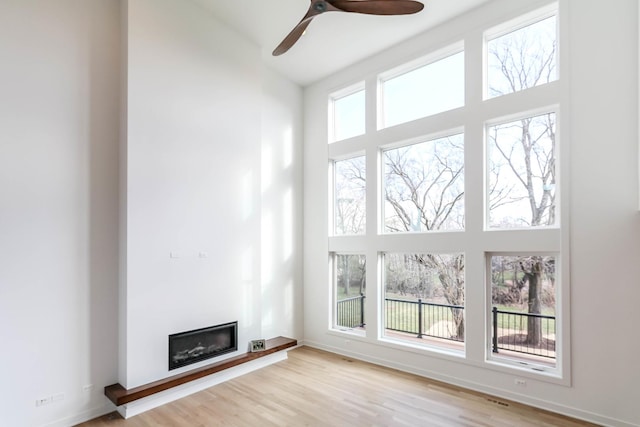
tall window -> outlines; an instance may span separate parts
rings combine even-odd
[[[332,334],[354,334],[372,344],[433,354],[464,363],[527,375],[546,380],[568,383],[569,344],[567,282],[568,230],[564,187],[566,183],[566,143],[560,131],[564,113],[560,67],[557,8],[554,4],[486,30],[481,37],[474,31],[466,34],[465,43],[452,44],[406,64],[390,64],[387,71],[366,77],[367,86],[360,82],[328,95],[331,106],[329,122],[338,124],[339,101],[345,96],[354,96],[350,108],[369,118],[377,117],[376,126],[361,127],[362,137],[334,141],[327,149],[332,173],[329,201],[333,208],[328,239],[333,275]],[[364,97],[377,100],[376,111],[364,111],[374,103],[364,103]],[[365,293],[367,280],[377,292]]]
[[[558,326],[563,314],[556,306],[558,288],[562,280],[558,274],[560,242],[562,235],[559,211],[560,203],[558,189],[560,173],[558,154],[560,147],[557,135],[557,106],[547,107],[541,105],[535,114],[514,110],[511,115],[520,118],[505,120],[497,118],[486,126],[486,185],[485,192],[487,231],[517,229],[522,231],[512,236],[507,246],[517,250],[486,254],[488,298],[488,359],[496,362],[513,363],[519,366],[530,366],[539,371],[553,370],[563,349]],[[558,79],[558,61],[557,18],[555,10],[547,10],[486,31],[487,97],[497,97],[550,83]],[[529,252],[534,247],[541,252]],[[560,101],[557,93],[554,102]]]

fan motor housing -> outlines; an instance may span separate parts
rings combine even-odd
[[[316,11],[321,13],[327,11],[327,5],[325,1],[318,1],[314,3],[313,8]]]

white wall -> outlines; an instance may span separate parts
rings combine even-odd
[[[261,113],[259,52],[256,48],[220,24],[197,5],[166,0],[130,0],[129,5],[127,179],[127,229],[126,338],[126,359],[119,362],[127,365],[126,378],[120,378],[121,385],[130,388],[170,375],[167,369],[168,335],[237,320],[239,324],[239,351],[245,352],[248,340],[260,337],[260,192],[259,188]]]
[[[3,0],[0,4],[0,194],[0,325],[2,378],[0,382],[0,408],[4,414],[2,424],[9,426],[35,426],[59,420],[68,425],[106,409],[102,386],[116,379],[117,359],[118,183],[119,21],[119,3],[111,0],[76,1]],[[65,399],[36,408],[34,400],[62,393]],[[94,391],[82,392],[82,386],[94,384]]]
[[[302,126],[303,104],[302,89],[265,67],[262,76],[263,99],[262,105],[261,191],[261,265],[262,337],[271,337],[280,335],[290,337],[303,337],[302,298],[302,188]]]
[[[292,150],[300,135],[301,89],[262,69],[259,48],[224,25],[198,4],[163,0],[129,0],[128,18],[127,236],[126,294],[121,296],[126,306],[126,336],[119,337],[126,346],[126,375],[119,380],[127,389],[196,367],[167,372],[168,334],[238,320],[239,353],[246,353],[249,339],[301,333],[300,320],[301,306],[292,303],[300,288],[300,263],[293,251],[300,248],[299,216],[300,196],[300,150],[290,151],[289,165],[282,164],[284,149]],[[286,210],[276,197],[284,193],[290,196]],[[287,258],[270,258],[282,253],[282,243],[290,249]],[[273,271],[268,278],[265,270]]]
[[[640,313],[637,304],[640,299],[638,280],[640,273],[640,217],[638,210],[638,98],[638,1],[616,1],[616,7],[603,9],[594,3],[574,0],[571,4],[571,86],[572,96],[571,199],[572,303],[574,388],[564,392],[562,398],[568,405],[640,425],[639,389],[640,370],[636,367],[640,350],[640,340],[631,337],[639,337]],[[593,31],[593,22],[598,22],[599,31]]]
[[[514,3],[507,0],[498,0],[418,37],[334,75],[305,89],[304,220],[305,343],[542,407],[604,424],[625,426],[640,425],[637,385],[640,377],[636,364],[640,348],[636,327],[640,322],[638,277],[640,273],[640,217],[638,213],[638,97],[638,2],[631,0],[618,0],[613,7],[605,8],[596,2],[560,0],[561,10],[568,11],[567,28],[562,29],[563,43],[570,64],[563,64],[562,84],[568,98],[562,109],[570,114],[561,124],[570,140],[569,167],[571,181],[569,185],[570,212],[571,318],[571,385],[566,386],[527,377],[527,385],[524,389],[513,382],[518,372],[511,374],[490,369],[481,361],[458,361],[454,358],[403,350],[379,343],[374,331],[361,338],[328,332],[330,305],[329,292],[327,226],[327,94],[411,59],[420,52],[458,41],[463,34],[488,22],[495,23],[515,8],[545,4],[535,0]],[[387,130],[402,134],[401,128]]]
[[[258,49],[200,7],[186,1],[38,0],[1,0],[0,5],[0,305],[0,336],[3,340],[0,406],[4,413],[3,426],[70,425],[114,409],[103,395],[104,386],[117,382],[135,384],[167,376],[167,334],[235,319],[240,322],[240,349],[249,339],[282,335],[302,339],[301,284],[301,89],[261,65]],[[275,239],[271,248],[262,238],[263,206],[280,219],[270,225]],[[276,172],[269,192],[262,192],[261,178],[264,167]],[[37,408],[34,400],[62,393],[65,399]],[[271,280],[265,280],[262,253],[284,254],[270,257]],[[119,251],[123,259],[122,301],[118,302]],[[262,158],[264,144],[274,156],[272,165]],[[292,145],[288,164],[283,162],[286,144]],[[286,205],[279,195],[291,191],[292,201]],[[119,230],[124,231],[123,250],[118,248]],[[170,251],[178,252],[182,258],[169,259]],[[293,253],[285,260],[284,251],[291,246]],[[284,245],[282,236],[290,236],[291,244]],[[82,391],[86,384],[94,385],[93,391]],[[125,211],[118,225],[120,206]],[[147,358],[150,349],[160,352]]]

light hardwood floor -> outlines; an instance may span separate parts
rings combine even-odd
[[[523,427],[555,426],[562,427],[595,426],[588,423],[430,380],[424,378],[307,347],[300,347],[289,352],[287,360],[234,379],[126,420],[120,418],[116,412],[80,425],[84,427],[155,427],[162,426],[185,427],[224,426],[410,426]]]

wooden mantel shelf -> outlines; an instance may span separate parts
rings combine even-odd
[[[283,337],[276,337],[266,341],[266,350],[258,352],[250,352],[190,371],[127,390],[123,386],[118,383],[111,385],[105,387],[105,395],[117,406],[132,402],[169,389],[204,377],[265,356],[293,347],[297,345],[297,340]]]

